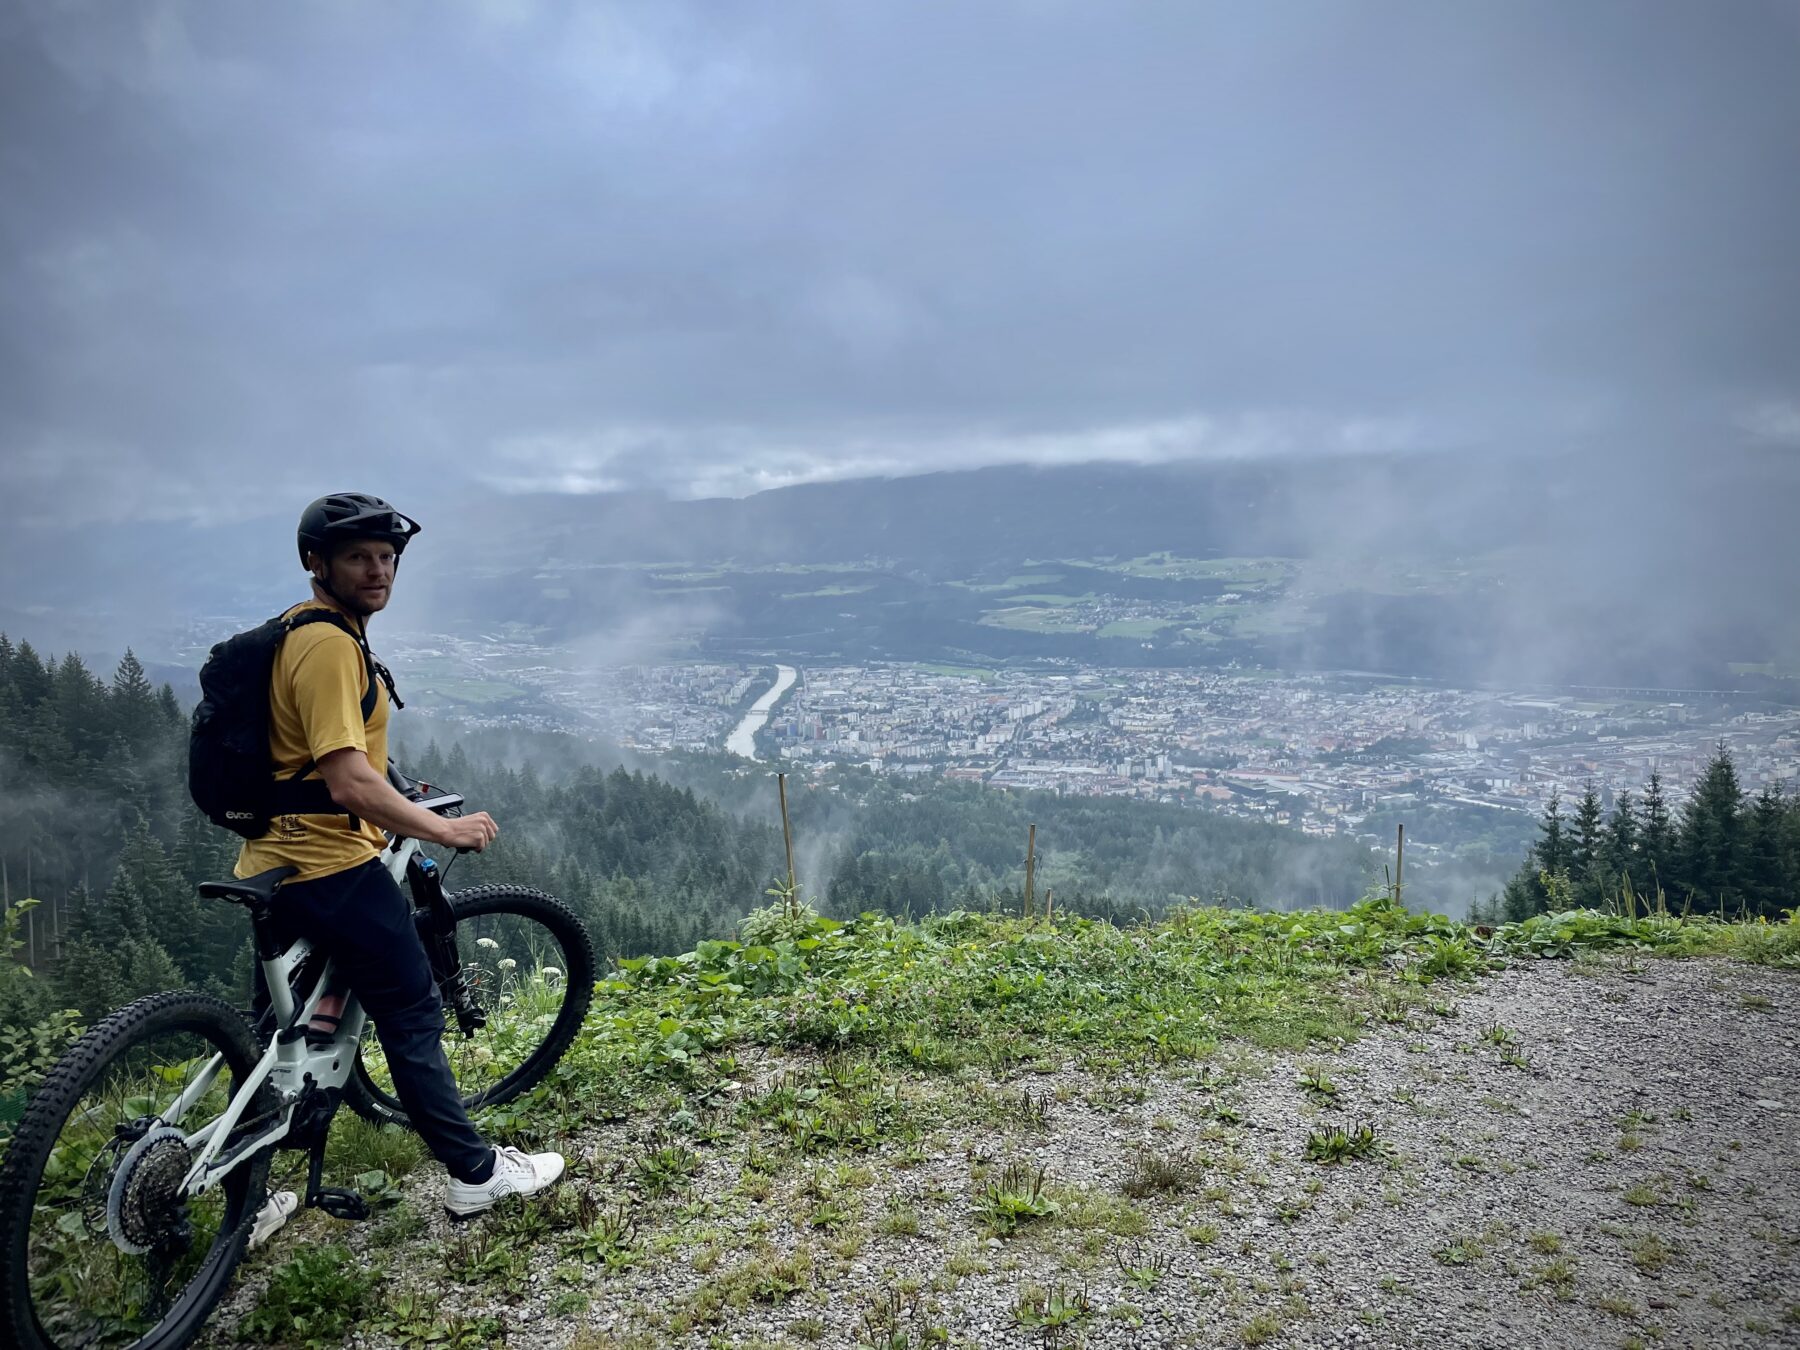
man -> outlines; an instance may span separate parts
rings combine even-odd
[[[287,613],[318,606],[344,615],[357,637],[335,623],[314,622],[291,630],[279,649],[270,688],[271,753],[279,780],[319,774],[343,814],[278,815],[264,836],[244,843],[235,871],[242,878],[284,865],[300,869],[276,894],[274,916],[284,938],[306,937],[325,949],[372,1019],[398,1095],[412,1124],[451,1175],[445,1206],[459,1217],[489,1209],[503,1194],[530,1194],[554,1183],[565,1167],[561,1155],[489,1147],[470,1123],[441,1044],[444,1020],[439,993],[412,918],[412,906],[380,861],[385,829],[434,844],[480,851],[496,837],[497,825],[485,811],[448,820],[407,801],[387,779],[388,690],[366,642],[366,621],[388,605],[401,552],[420,526],[377,497],[344,492],[320,498],[304,509],[297,533],[299,557],[312,578],[312,597]],[[295,1206],[291,1193],[281,1193],[266,1204],[252,1233],[252,1246],[278,1228]],[[365,722],[362,705],[372,686],[376,700]]]

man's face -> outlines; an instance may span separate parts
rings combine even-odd
[[[334,551],[327,562],[319,564],[315,554],[315,576],[323,569],[331,590],[349,611],[366,616],[381,611],[389,601],[396,570],[396,552],[391,544],[383,540],[359,540],[348,541]]]

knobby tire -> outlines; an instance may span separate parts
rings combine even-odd
[[[106,1068],[136,1044],[164,1034],[184,1032],[207,1037],[225,1057],[235,1093],[262,1054],[243,1013],[217,998],[190,992],[168,992],[146,996],[113,1013],[80,1037],[55,1065],[35,1093],[0,1165],[0,1344],[25,1350],[64,1350],[42,1327],[31,1297],[29,1241],[33,1214],[48,1158],[70,1114]],[[178,1350],[193,1340],[224,1293],[244,1253],[249,1229],[264,1197],[271,1152],[265,1150],[237,1165],[219,1185],[227,1200],[224,1216],[201,1266],[157,1325],[129,1345],[129,1350]],[[246,1114],[273,1107],[273,1092],[265,1086]]]
[[[573,1042],[591,1004],[598,969],[591,938],[579,916],[561,899],[529,887],[497,884],[469,888],[447,896],[459,928],[458,941],[465,949],[469,939],[460,932],[463,922],[486,915],[508,915],[532,922],[543,928],[561,950],[566,994],[549,1034],[519,1065],[500,1080],[462,1098],[468,1110],[508,1103],[539,1084]],[[346,1085],[344,1101],[358,1114],[375,1124],[393,1123],[411,1129],[411,1123],[396,1095],[372,1081],[360,1050]],[[454,1034],[454,1020],[446,1013],[446,1036]]]

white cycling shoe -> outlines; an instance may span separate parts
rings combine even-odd
[[[283,1190],[270,1193],[264,1205],[259,1211],[248,1239],[248,1248],[253,1249],[259,1246],[284,1225],[288,1219],[298,1208],[299,1200],[295,1191]]]
[[[529,1195],[550,1186],[564,1173],[565,1161],[561,1154],[554,1152],[527,1154],[514,1147],[496,1148],[493,1173],[485,1183],[465,1183],[452,1178],[449,1183],[445,1203],[446,1209],[455,1217],[468,1217],[491,1208],[498,1200],[507,1195]]]

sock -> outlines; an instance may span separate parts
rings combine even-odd
[[[477,1185],[484,1184],[492,1178],[496,1162],[496,1155],[494,1151],[490,1150],[486,1158],[480,1166],[470,1173],[455,1178],[464,1184]]]

